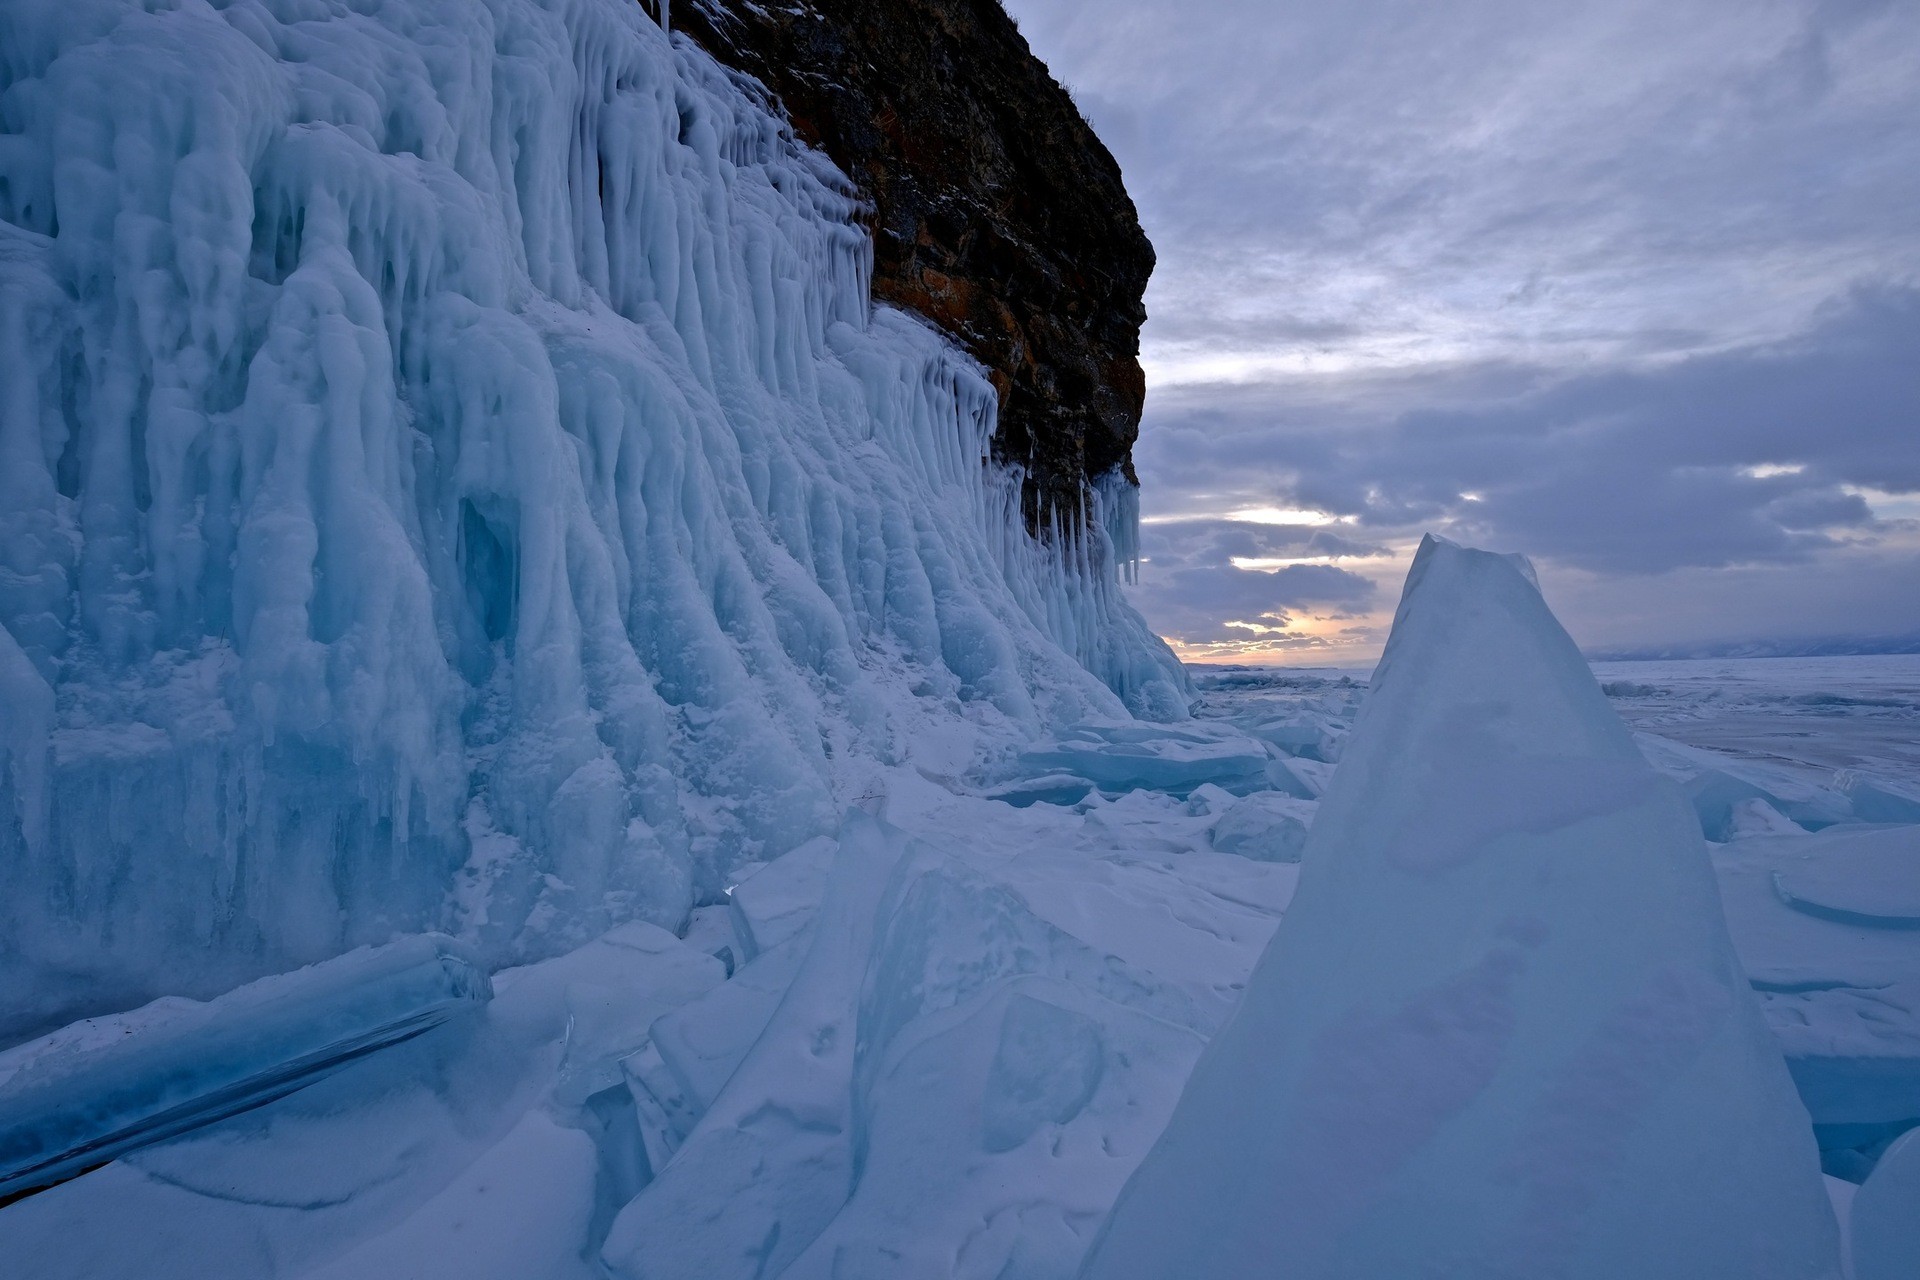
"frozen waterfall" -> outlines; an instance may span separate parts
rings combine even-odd
[[[745,859],[773,857],[835,827],[865,762],[904,760],[911,726],[939,717],[1006,740],[1084,718],[1184,713],[1185,676],[1118,595],[1116,569],[1134,556],[1132,486],[1101,482],[1089,531],[1036,543],[1020,524],[1017,476],[987,463],[997,404],[981,369],[918,319],[868,302],[870,248],[850,184],[794,138],[760,93],[625,0],[11,0],[0,8],[0,977],[9,1036],[166,990],[198,995],[408,930],[446,929],[496,961],[555,951],[629,918],[675,926]]]

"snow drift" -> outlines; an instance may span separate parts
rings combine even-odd
[[[1011,737],[1083,719],[1184,713],[1185,676],[1117,594],[1114,541],[1131,544],[1132,488],[1116,476],[1096,486],[1093,527],[1029,539],[1017,510],[1018,478],[985,465],[998,403],[980,369],[917,319],[869,303],[870,246],[847,180],[794,139],[759,91],[621,0],[176,0],[16,0],[0,9],[0,976],[9,1034],[168,990],[202,994],[403,931],[444,928],[498,959],[549,952],[630,918],[675,925],[743,859],[774,856],[833,828],[855,760],[893,761],[915,718],[964,720]]]
[[[1428,539],[1413,564],[1383,661],[1304,849],[1299,892],[1228,1026],[1209,1044],[1160,1140],[1130,1180],[1080,1274],[1099,1280],[1172,1276],[1642,1278],[1740,1276],[1763,1280],[1838,1276],[1837,1239],[1806,1114],[1734,956],[1696,821],[1682,794],[1645,763],[1521,562]]]

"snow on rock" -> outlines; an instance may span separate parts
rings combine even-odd
[[[770,113],[763,95],[624,0],[400,0],[368,5],[19,0],[0,12],[0,706],[0,984],[32,995],[0,1011],[0,1038],[173,991],[203,995],[405,931],[459,931],[495,963],[554,953],[630,918],[676,927],[696,901],[717,901],[732,869],[832,830],[846,761],[900,757],[919,703],[1014,742],[1087,718],[1185,714],[1185,675],[1119,596],[1106,523],[1126,533],[1128,511],[1103,512],[1086,537],[1043,547],[1026,535],[1015,476],[986,466],[998,397],[979,367],[919,320],[869,303],[871,248],[851,184]]]
[[[401,1042],[485,1003],[493,995],[489,980],[450,939],[424,936],[349,953],[293,973],[259,980],[207,1003],[167,998],[126,1014],[87,1020],[0,1054],[0,1198],[48,1185],[124,1154],[284,1095],[376,1049]]]
[[[1838,1275],[1836,1231],[1806,1118],[1730,946],[1695,821],[1682,797],[1649,769],[1521,564],[1429,538],[1415,558],[1385,657],[1308,842],[1299,894],[1229,1026],[1209,1045],[1161,1139],[1127,1185],[1081,1273],[1087,1277],[1485,1275],[1588,1277],[1821,1277]]]

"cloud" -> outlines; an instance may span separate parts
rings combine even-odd
[[[1295,564],[1272,570],[1240,569],[1227,564],[1204,564],[1163,570],[1148,564],[1134,593],[1136,602],[1163,635],[1184,645],[1197,645],[1247,639],[1250,626],[1281,632],[1312,606],[1326,607],[1333,616],[1351,617],[1353,609],[1372,604],[1377,592],[1373,581],[1333,565]]]
[[[1166,569],[1226,565],[1235,560],[1287,559],[1314,560],[1364,559],[1389,554],[1385,547],[1356,540],[1327,529],[1304,525],[1264,524],[1238,520],[1204,518],[1147,524],[1142,531],[1142,553],[1151,565]]]
[[[1384,609],[1397,554],[1424,528],[1535,556],[1564,593],[1569,624],[1623,645],[1722,628],[1741,637],[1795,628],[1920,627],[1920,600],[1898,590],[1920,534],[1900,496],[1920,493],[1920,166],[1920,9],[1891,0],[1816,0],[1757,7],[1739,0],[1613,0],[1573,7],[1512,0],[1300,2],[1245,0],[1008,0],[1034,47],[1068,82],[1121,163],[1159,256],[1143,343],[1150,402],[1137,457],[1148,515],[1185,521],[1149,527],[1142,610],[1166,634],[1219,637],[1269,590],[1297,622],[1308,608]],[[1234,562],[1306,560],[1370,585],[1373,595],[1307,600],[1291,585],[1253,581]],[[1225,513],[1253,506],[1313,509],[1344,520],[1320,531],[1262,532],[1217,523]]]
[[[1920,53],[1920,26],[1909,6],[1860,4],[1754,6],[1734,0],[1703,0],[1682,10],[1651,0],[1568,7],[1485,0],[1439,6],[1408,0],[1307,4],[1251,0],[1012,0],[1037,50],[1068,78],[1121,162],[1163,262],[1150,297],[1149,361],[1175,375],[1193,358],[1325,351],[1362,360],[1607,351],[1782,336],[1800,326],[1815,305],[1916,243],[1909,210],[1920,191],[1920,141],[1906,123],[1920,107],[1920,90],[1907,70]]]
[[[1423,527],[1450,526],[1461,534],[1599,572],[1652,573],[1682,567],[1802,560],[1878,529],[1862,491],[1920,492],[1920,376],[1913,373],[1913,353],[1920,350],[1920,291],[1884,289],[1854,293],[1802,337],[1656,364],[1553,379],[1543,371],[1515,392],[1479,398],[1437,385],[1459,380],[1485,388],[1476,371],[1441,370],[1398,393],[1409,400],[1457,403],[1314,423],[1283,381],[1226,409],[1204,403],[1173,411],[1170,422],[1150,423],[1141,452],[1146,475],[1220,499],[1235,491],[1352,518],[1358,535],[1390,538]]]
[[[1910,631],[1920,627],[1920,596],[1908,592],[1900,556],[1920,554],[1920,528],[1888,496],[1920,494],[1920,378],[1911,371],[1920,343],[1920,290],[1859,290],[1834,303],[1811,331],[1789,340],[1572,375],[1500,364],[1344,379],[1338,389],[1286,379],[1231,388],[1187,390],[1152,406],[1138,455],[1149,511],[1177,517],[1143,531],[1149,566],[1193,572],[1143,589],[1135,598],[1156,628],[1189,643],[1222,642],[1253,603],[1233,561],[1316,558],[1376,583],[1373,603],[1390,603],[1391,555],[1428,529],[1540,560],[1551,584],[1580,575],[1565,618],[1579,638],[1620,646],[1725,638]],[[1302,507],[1345,519],[1330,526],[1260,526],[1200,515],[1253,506]],[[1316,601],[1358,610],[1369,598],[1354,594]]]

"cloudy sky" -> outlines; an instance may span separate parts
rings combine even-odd
[[[1920,632],[1920,6],[1908,0],[1600,0],[1576,6],[1525,0],[1007,0],[1007,7],[1118,157],[1159,254],[1143,351],[1151,395],[1140,447],[1147,562],[1135,601],[1189,659],[1369,662],[1377,652],[1413,546],[1424,529],[1534,557],[1550,600],[1589,651]]]

